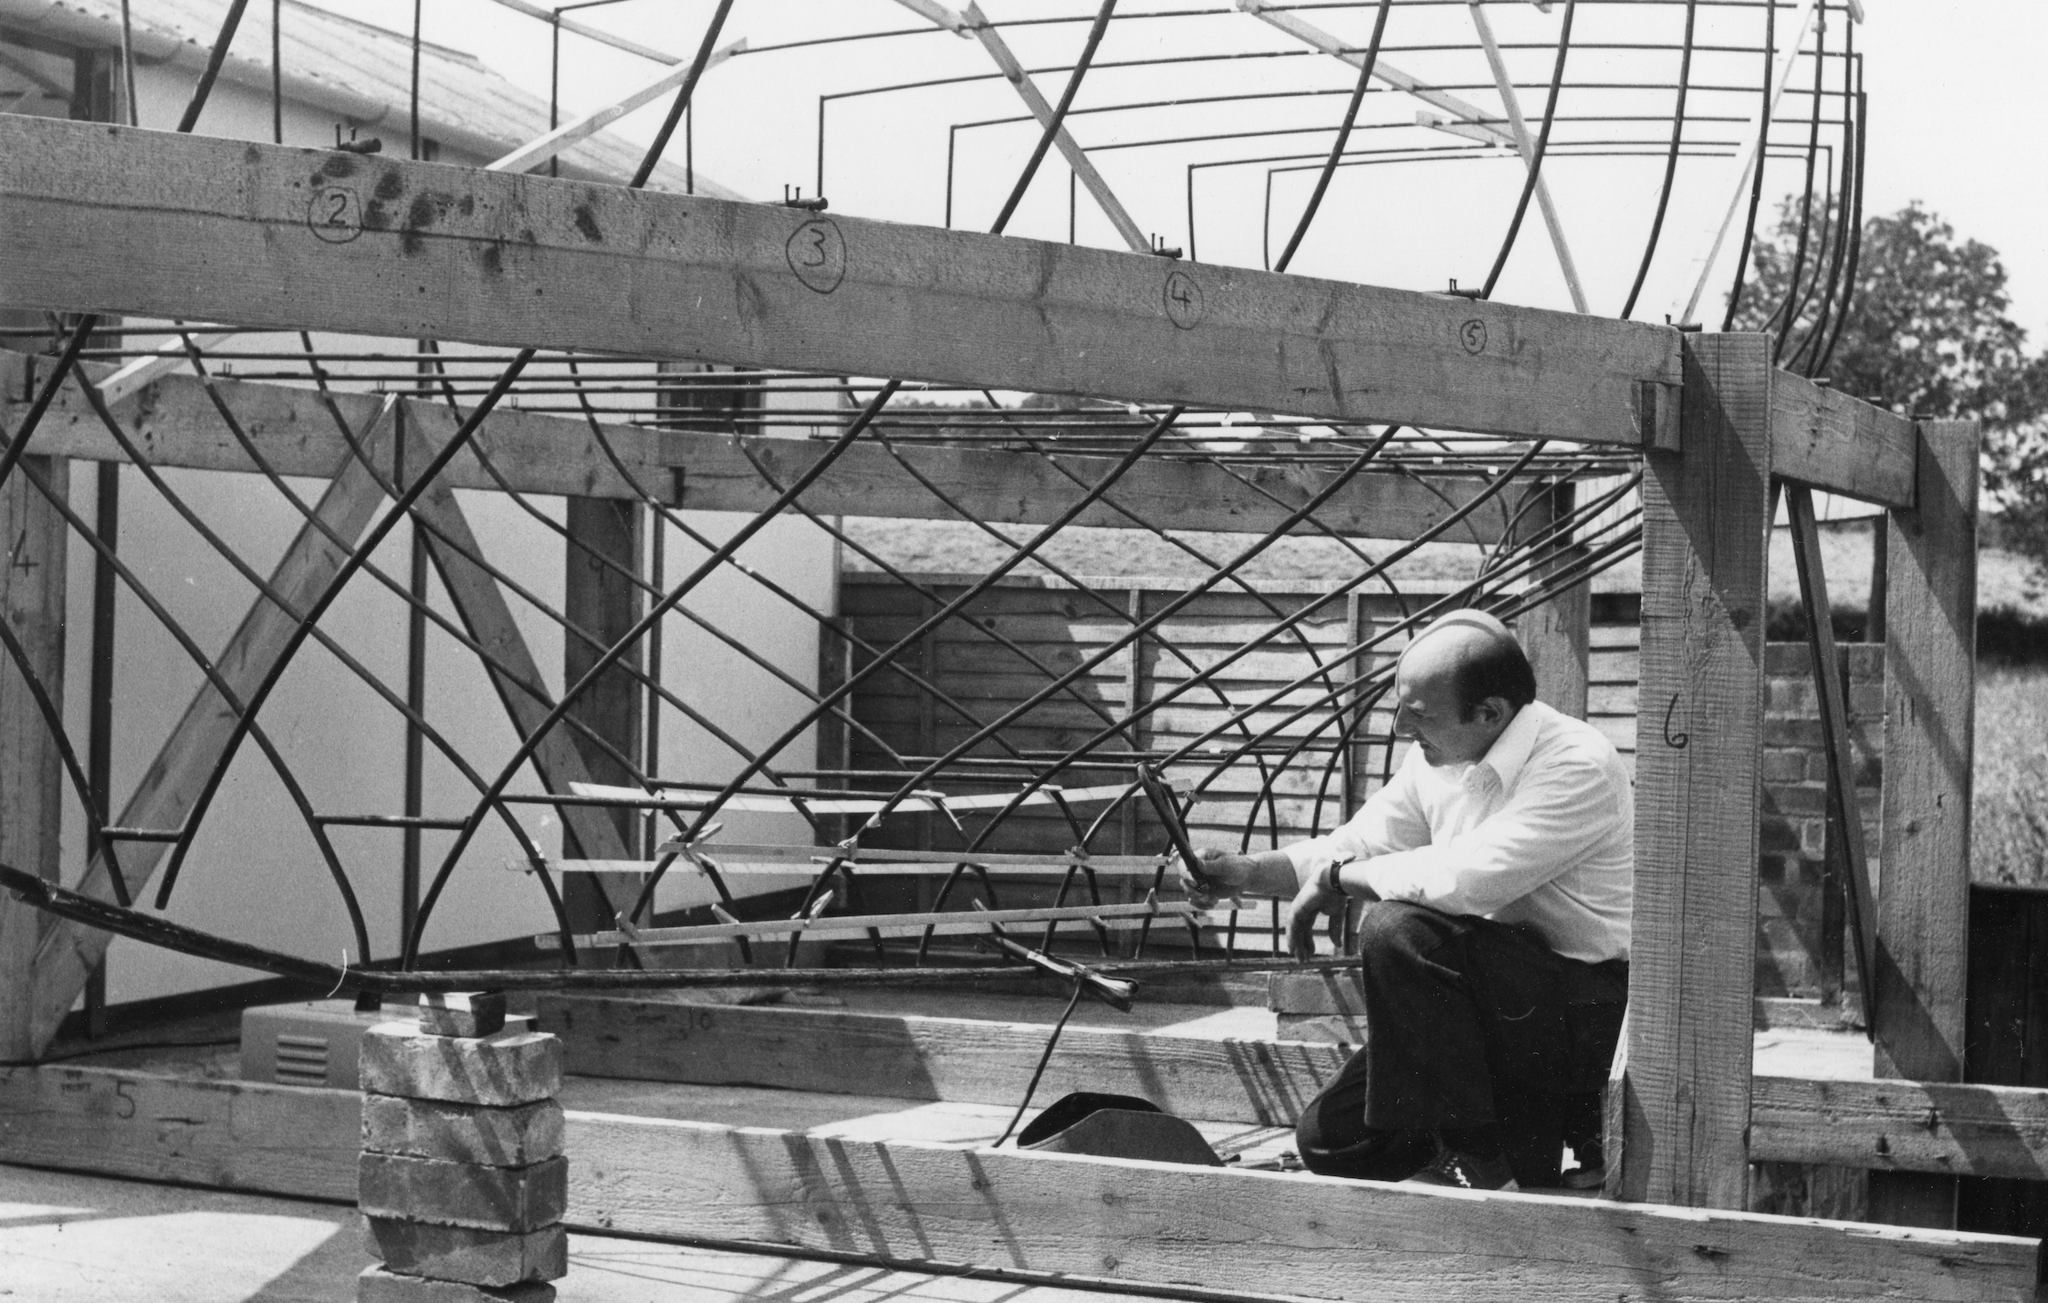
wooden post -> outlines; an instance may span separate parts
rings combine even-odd
[[[608,559],[629,574],[641,573],[640,512],[637,504],[619,500],[569,496],[567,500],[567,527],[572,541],[567,545],[564,609],[568,624],[591,635],[592,643],[570,634],[564,643],[565,690],[583,677],[606,649],[631,630],[640,613],[639,593],[628,578],[604,563]],[[630,758],[641,755],[642,689],[627,667],[640,667],[644,656],[638,646],[572,703],[568,714]],[[567,874],[564,904],[577,931],[612,928],[617,914],[633,905],[631,886],[604,881],[605,874]],[[594,783],[633,786],[635,780],[626,766],[578,730],[568,730]],[[629,848],[640,844],[634,811],[615,811],[620,843]],[[564,823],[565,857],[590,858],[597,855]]]
[[[1612,1192],[1631,1200],[1738,1209],[1746,1203],[1751,1078],[1753,973],[1763,710],[1763,662],[1771,443],[1768,423],[1771,371],[1767,336],[1727,334],[1688,337],[1679,452],[1646,452],[1633,965],[1619,1138],[1623,1163]]]
[[[1973,730],[1979,428],[1971,421],[1922,422],[1916,507],[1891,512],[1887,553],[1885,762],[1875,974],[1875,1075],[1939,1082],[1960,1082],[1964,1043]],[[1957,1183],[1948,1177],[1873,1171],[1870,1196],[1872,1219],[1907,1225],[1954,1226]]]
[[[67,529],[64,520],[29,482],[30,475],[42,479],[60,497],[68,493],[68,460],[26,455],[0,490],[0,537],[5,543],[4,568],[0,568],[0,614],[24,649],[30,668],[56,703],[64,700]],[[51,880],[58,879],[62,781],[61,763],[55,740],[20,671],[11,661],[0,663],[0,861]],[[42,915],[32,907],[0,892],[0,1059],[34,1058],[44,1047],[36,1034],[32,995],[34,957],[43,932]]]
[[[1517,618],[1517,633],[1535,672],[1539,699],[1563,713],[1583,720],[1588,702],[1591,594],[1590,585],[1582,582]],[[1567,483],[1542,488],[1539,498],[1517,522],[1516,531],[1523,539],[1539,538],[1574,510],[1574,487]],[[1552,544],[1553,553],[1542,562],[1532,577],[1537,582],[1570,565],[1582,555],[1583,549]]]

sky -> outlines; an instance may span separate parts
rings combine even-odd
[[[1856,32],[1871,100],[1866,214],[1888,213],[1916,199],[2004,257],[2017,320],[2040,346],[2048,343],[2048,184],[2028,142],[2048,118],[2048,82],[2035,67],[2048,47],[2048,7],[2037,0],[1866,0],[1867,19]],[[1490,161],[1446,166],[1366,167],[1342,171],[1292,271],[1424,290],[1483,281],[1518,188],[1518,163],[1499,155]],[[816,188],[819,92],[988,69],[979,47],[936,32],[917,39],[736,59],[710,73],[699,93],[695,159],[706,173],[755,197],[778,198],[783,187]],[[998,81],[831,104],[825,182],[834,211],[935,224],[945,221],[947,122],[1018,114],[1017,99]],[[1627,292],[1652,208],[1660,160],[1554,160],[1546,169],[1593,311],[1615,314]],[[546,26],[483,0],[425,0],[426,37],[474,53],[516,82],[545,95],[550,61]],[[1636,316],[1648,320],[1679,309],[1695,274],[1682,249],[1702,248],[1729,190],[1730,161],[1702,159],[1682,165],[1664,241]],[[918,26],[918,18],[890,0],[737,0],[724,34],[760,45],[852,30]],[[1260,265],[1261,169],[1209,171],[1197,180],[1202,259]],[[1140,225],[1175,246],[1187,241],[1185,156],[1147,150],[1096,155]],[[1090,88],[1137,98],[1235,86],[1347,88],[1350,74],[1331,59],[1199,67],[1172,86],[1146,74],[1095,73]],[[964,131],[953,192],[956,225],[986,225],[1036,134],[1025,125]],[[694,50],[713,0],[626,0],[573,15],[681,55]],[[594,107],[659,70],[642,59],[565,36],[560,97],[569,110]],[[1543,306],[1570,307],[1562,276],[1533,211],[1495,297]],[[1505,44],[1524,38],[1532,48],[1509,56],[1518,82],[1541,82],[1559,13],[1499,0],[1486,7]],[[1087,123],[1091,147],[1148,132],[1231,130],[1252,118],[1243,109],[1177,111]],[[1011,233],[1066,238],[1066,170],[1050,163],[1011,225]],[[1080,44],[1081,25],[1015,30],[1011,40],[1027,66],[1067,63]],[[1457,6],[1396,8],[1400,39],[1419,44],[1468,20]],[[1282,243],[1314,174],[1297,173],[1272,180],[1270,245]],[[1117,25],[1098,59],[1166,50],[1166,23]],[[984,0],[997,20],[1090,12],[1087,0]],[[1269,109],[1258,125],[1326,124],[1342,110],[1343,96],[1326,93],[1293,109]],[[367,20],[409,29],[413,0],[316,0]],[[1232,43],[1277,48],[1290,44],[1249,17],[1227,15]],[[1360,122],[1404,120],[1419,104],[1391,94],[1371,98]],[[1595,40],[1632,16],[1612,6],[1588,7],[1579,40]],[[1116,245],[1114,233],[1083,195],[1077,229],[1083,242]],[[1371,16],[1310,14],[1360,44]],[[635,113],[614,129],[644,141],[659,120],[660,105]],[[1767,193],[1781,193],[1800,180],[1796,163],[1767,169]],[[1326,136],[1275,137],[1276,151],[1326,148]],[[1717,265],[1716,294],[1732,275],[1732,240]],[[1404,67],[1431,76],[1430,55],[1402,55]],[[1669,21],[1673,6],[1643,6],[1643,22]],[[1474,70],[1442,63],[1435,75],[1451,81]],[[1119,12],[1161,8],[1164,0],[1135,0]]]

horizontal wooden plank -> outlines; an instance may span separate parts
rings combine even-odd
[[[743,1084],[911,1099],[1013,1104],[1043,1051],[1046,1028],[955,1019],[548,995],[539,1002],[540,1027],[563,1037],[567,1069],[576,1074],[706,1084]],[[1332,1047],[1186,1038],[1069,1027],[1038,1089],[1042,1101],[1079,1089],[1139,1095],[1180,1116],[1292,1126],[1303,1106],[1339,1071],[1346,1056]]]
[[[1316,1177],[898,1141],[877,1141],[570,1110],[566,1116],[570,1226],[587,1231],[715,1243],[780,1245],[889,1262],[943,1264],[1116,1283],[1195,1287],[1237,1295],[1391,1301],[1657,1299],[1662,1303],[1863,1298],[2032,1301],[2040,1243],[2026,1239],[1529,1195],[1497,1195]],[[360,1123],[356,1092],[196,1080],[107,1069],[40,1067],[0,1076],[0,1162],[346,1201],[355,1199]]]
[[[2039,1243],[2022,1239],[1520,1194],[1501,1194],[1113,1159],[809,1136],[793,1132],[570,1113],[571,1224],[648,1236],[785,1245],[886,1259],[951,1262],[1118,1282],[1180,1284],[1236,1294],[1420,1303],[1488,1300],[1912,1299],[2032,1301]]]
[[[1821,489],[1894,508],[1911,510],[1915,503],[1919,435],[1910,419],[1788,372],[1776,371],[1772,380],[1770,417],[1774,473]]]
[[[1643,387],[1680,384],[1678,332],[1661,326],[1020,239],[390,159],[13,116],[0,119],[0,231],[7,232],[8,298],[19,305],[511,345],[535,345],[1136,400],[1172,401],[1352,421],[1398,421],[1472,431],[1639,446]]]
[[[1753,1081],[1752,1150],[1757,1159],[1891,1170],[2048,1180],[2048,1089],[1930,1083],[1895,1080],[1815,1080],[1759,1076]]]
[[[755,513],[771,505],[780,490],[756,469],[757,460],[779,484],[791,482],[819,455],[819,446],[807,440],[654,429],[608,420],[601,432],[631,476],[621,474],[583,419],[499,407],[486,422],[477,440],[506,486],[521,492],[637,499],[643,490],[679,507]],[[1307,468],[1269,468],[1252,476],[1285,507],[1208,464],[1151,457],[1118,482],[1116,500],[1158,527],[1266,532],[1329,483],[1328,473]],[[982,520],[1026,524],[1047,524],[1069,509],[1083,492],[1043,458],[1024,453],[917,445],[898,449],[903,460]],[[218,379],[217,389],[264,459],[282,474],[326,477],[349,451],[316,390],[289,384]],[[158,466],[245,472],[257,469],[193,375],[158,379],[118,411],[134,439]],[[1484,484],[1471,478],[1432,480],[1432,491],[1401,475],[1358,474],[1318,510],[1316,519],[1334,530],[1361,537],[1406,539],[1426,531]],[[955,510],[916,481],[887,450],[865,442],[851,449],[806,493],[803,503],[821,514],[956,519]],[[36,451],[89,460],[124,460],[123,453],[75,386],[65,386],[32,440]],[[455,433],[456,418],[441,402],[405,398],[406,421],[438,446]],[[0,420],[17,425],[28,398],[18,378],[21,355],[0,352]],[[461,456],[445,475],[451,487],[490,490],[501,486],[473,456]],[[336,393],[338,409],[360,430],[382,400],[376,394]],[[1086,483],[1100,479],[1114,466],[1113,459],[1079,456],[1060,460]],[[1130,527],[1131,518],[1096,505],[1075,518],[1082,525]],[[1476,517],[1481,534],[1499,537],[1500,512]],[[115,368],[87,363],[85,374],[101,379]]]
[[[133,1178],[318,1198],[354,1200],[361,1140],[361,1096],[355,1091],[180,1078],[103,1068],[48,1066],[0,1069],[0,1162],[88,1171]]]

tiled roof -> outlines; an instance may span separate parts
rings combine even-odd
[[[320,107],[403,148],[407,129],[412,55],[410,38],[297,0],[285,0],[282,37],[285,96],[291,101]],[[548,131],[547,102],[514,85],[471,54],[423,43],[420,62],[421,132],[447,148],[483,158],[494,158]],[[227,11],[228,0],[130,0],[133,43],[138,59],[170,61],[198,72]],[[0,0],[0,25],[76,45],[116,49],[120,41],[120,0]],[[272,84],[270,4],[250,3],[222,70],[223,79],[267,94]],[[640,162],[641,146],[602,132],[561,155],[562,176],[623,183]],[[650,180],[654,188],[681,192],[685,187],[684,168],[664,161]],[[731,200],[744,197],[698,175],[697,192]]]

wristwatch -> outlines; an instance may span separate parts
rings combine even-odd
[[[1348,862],[1339,860],[1333,862],[1323,871],[1321,884],[1326,894],[1342,896],[1346,894],[1340,879],[1341,868]]]

